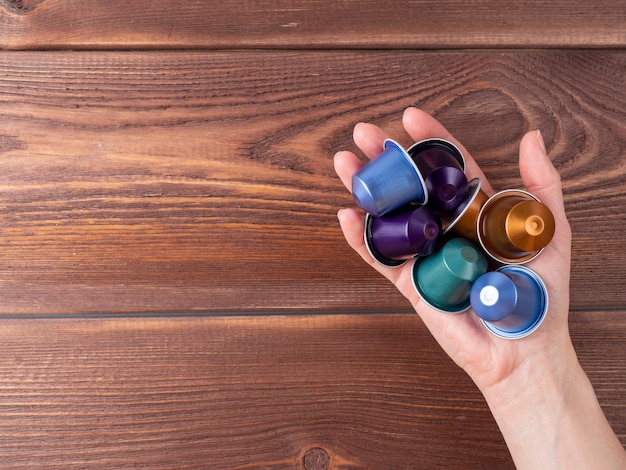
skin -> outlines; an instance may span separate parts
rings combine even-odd
[[[547,155],[540,131],[530,131],[520,141],[519,170],[525,189],[537,197],[550,208],[555,218],[556,230],[553,239],[540,255],[528,264],[543,280],[548,290],[550,299],[549,311],[540,328],[527,337],[517,340],[501,339],[488,332],[477,317],[469,311],[458,315],[447,315],[432,309],[424,303],[414,289],[411,279],[411,262],[399,268],[387,268],[375,262],[368,253],[363,240],[364,214],[354,208],[340,209],[338,219],[347,242],[364,260],[394,284],[408,300],[438,342],[455,363],[468,373],[483,394],[501,430],[517,468],[626,468],[626,453],[604,416],[591,385],[579,363],[570,338],[568,327],[571,245],[571,231],[565,212],[560,176]],[[481,178],[483,190],[490,196],[494,191],[471,155],[437,120],[421,110],[409,107],[402,117],[405,130],[415,142],[428,138],[443,138],[455,143],[465,155],[467,180],[477,177]],[[353,136],[355,144],[370,159],[382,153],[384,140],[390,136],[373,124],[359,123],[354,128]],[[347,151],[339,151],[334,158],[335,171],[347,189],[351,190],[351,176],[363,166],[357,155]]]

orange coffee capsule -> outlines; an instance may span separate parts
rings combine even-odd
[[[550,210],[534,196],[526,191],[513,189],[502,191],[495,194],[486,201],[479,214],[477,224],[477,231],[479,242],[488,255],[500,262],[508,264],[519,264],[527,262],[536,257],[551,240],[554,234],[555,228],[554,218]]]

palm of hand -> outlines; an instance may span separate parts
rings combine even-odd
[[[567,318],[569,307],[569,282],[571,233],[564,209],[559,175],[546,156],[540,134],[530,131],[522,140],[520,147],[520,171],[525,188],[535,195],[552,210],[556,223],[555,237],[539,256],[527,265],[541,276],[547,287],[550,298],[549,310],[543,325],[532,334],[520,340],[506,340],[493,336],[470,311],[456,315],[443,314],[424,304],[414,289],[411,278],[411,262],[399,268],[387,268],[376,263],[368,253],[363,240],[363,216],[354,209],[340,211],[339,218],[346,240],[369,264],[391,281],[410,302],[438,342],[454,361],[467,372],[481,389],[490,387],[500,382],[520,367],[525,360],[536,354],[548,354],[568,341]],[[445,128],[429,115],[413,108],[408,108],[403,117],[404,127],[414,141],[435,137],[447,139],[457,144],[465,156],[468,178],[481,177],[484,191],[489,195],[494,192],[480,169],[466,149],[447,132]],[[383,142],[388,136],[379,128],[370,124],[360,124],[355,127],[354,138],[356,144],[370,159],[381,153]],[[362,165],[355,154],[343,150],[335,155],[335,170],[347,188],[351,190],[351,177]]]

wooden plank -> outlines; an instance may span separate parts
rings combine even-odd
[[[2,320],[0,331],[0,413],[0,456],[6,468],[137,468],[302,468],[305,457],[326,456],[338,468],[513,468],[508,451],[482,397],[466,375],[452,363],[437,346],[416,315],[340,315],[292,316],[191,318]],[[626,443],[626,373],[625,354],[626,312],[573,312],[570,326],[580,358],[595,387],[604,410],[622,442]]]
[[[552,47],[578,48],[583,47],[623,47],[626,43],[626,3],[622,0],[598,0],[591,2],[580,0],[535,1],[519,2],[497,0],[385,2],[373,0],[331,2],[281,0],[269,2],[224,0],[220,2],[187,2],[183,5],[176,2],[104,0],[1,0],[0,5],[0,47],[16,49],[85,48],[97,49],[110,48],[288,48],[443,48]]]
[[[562,173],[574,236],[573,305],[626,305],[622,281],[626,255],[620,241],[626,227],[625,165],[626,52],[404,53],[314,52],[167,53],[7,52],[0,54],[0,247],[0,313],[5,314],[198,311],[405,310],[409,304],[385,281],[373,272],[346,246],[335,218],[337,208],[354,204],[332,171],[332,156],[338,149],[353,148],[350,129],[361,120],[378,123],[402,143],[410,144],[399,123],[404,107],[415,104],[433,113],[470,149],[497,188],[518,187],[516,145],[525,131],[541,127],[553,160]]]

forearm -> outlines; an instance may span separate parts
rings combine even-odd
[[[516,371],[500,383],[483,391],[508,446],[516,466],[520,469],[555,468],[574,469],[579,468],[626,469],[626,453],[607,421],[598,403],[594,390],[578,361],[571,344],[559,351],[565,356],[556,361],[546,353],[530,358]]]

